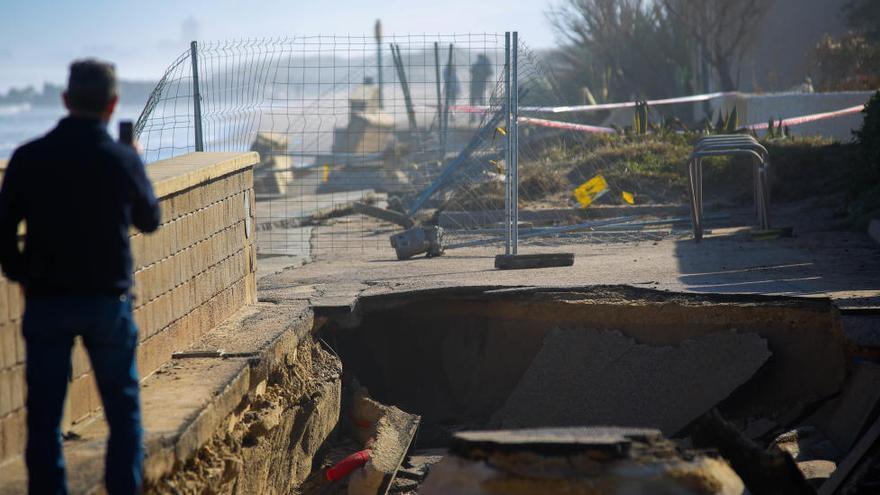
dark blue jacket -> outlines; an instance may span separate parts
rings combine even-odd
[[[17,148],[9,162],[0,190],[0,264],[7,278],[21,283],[28,295],[97,295],[120,294],[128,291],[132,283],[132,259],[129,242],[129,230],[132,225],[145,232],[156,231],[160,222],[160,211],[142,161],[134,150],[113,140],[100,120],[78,117],[66,117],[45,136]],[[21,220],[25,221],[26,229],[23,250],[19,249],[18,226]]]

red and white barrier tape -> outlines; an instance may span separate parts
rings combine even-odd
[[[520,124],[577,131],[588,133],[616,133],[615,129],[604,127],[528,117],[521,116],[517,119]],[[786,126],[790,127],[813,122],[841,117],[854,114],[859,113],[863,110],[864,105],[859,105],[840,110],[809,115],[789,118],[773,122],[777,125]],[[741,129],[752,130],[765,130],[769,128],[769,122],[745,126]]]
[[[640,103],[635,101],[628,102],[588,105],[549,107],[536,106],[532,107],[520,107],[519,111],[534,112],[561,113],[586,112],[636,107]],[[648,106],[657,106],[686,103],[702,102],[726,96],[736,94],[731,92],[719,92],[714,93],[688,96],[647,101]]]
[[[554,113],[565,113],[586,112],[627,108],[632,108],[638,105],[639,102],[633,101],[628,102],[589,105],[563,106],[552,107],[550,106],[523,106],[519,107],[519,112]],[[717,92],[706,94],[696,95],[647,101],[648,106],[657,106],[708,101],[717,98],[737,94],[733,92]],[[457,105],[449,107],[453,112],[468,113],[484,113],[491,107],[485,106]]]
[[[519,124],[532,125],[543,127],[563,129],[583,132],[588,133],[616,133],[615,129],[611,128],[564,122],[520,116],[517,120]]]
[[[818,121],[835,118],[853,114],[859,113],[864,109],[864,105],[860,105],[840,110],[785,119],[774,121],[775,125],[789,127],[808,123]],[[765,130],[769,128],[769,122],[754,124],[743,127],[744,129],[753,130]]]

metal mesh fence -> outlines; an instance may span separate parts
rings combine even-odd
[[[387,36],[380,41],[366,36],[323,36],[273,40],[202,43],[184,53],[167,69],[135,127],[148,162],[183,154],[200,148],[195,128],[200,128],[204,151],[259,151],[262,161],[255,169],[259,253],[264,255],[375,249],[390,250],[389,235],[404,228],[393,220],[410,219],[417,224],[436,224],[445,228],[447,245],[503,242],[507,135],[504,84],[505,43],[503,34]],[[519,122],[519,197],[521,238],[526,243],[629,241],[659,235],[657,231],[557,228],[590,224],[574,190],[618,164],[595,157],[586,163],[574,163],[572,157],[595,148],[598,137],[592,133],[543,125],[527,119]],[[563,105],[551,73],[540,64],[541,55],[520,44],[518,62],[519,107]],[[606,198],[623,193],[617,185],[608,183]],[[629,184],[628,189],[638,194],[639,184]]]

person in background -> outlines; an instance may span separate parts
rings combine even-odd
[[[490,60],[486,55],[481,53],[479,54],[475,63],[471,65],[470,74],[469,101],[471,106],[481,106],[486,104],[485,95],[489,79],[492,75],[493,71]],[[470,120],[473,122],[477,114],[471,113]]]
[[[70,67],[69,84],[62,98],[69,114],[49,133],[16,149],[9,163],[0,191],[0,265],[7,278],[20,284],[26,297],[22,329],[26,344],[27,432],[26,461],[30,494],[67,494],[60,424],[71,370],[71,351],[75,336],[80,335],[88,352],[110,429],[105,468],[105,484],[109,494],[134,494],[141,489],[143,453],[138,373],[135,362],[137,330],[132,317],[132,258],[129,243],[131,225],[147,233],[158,229],[161,214],[143,163],[134,147],[112,141],[106,127],[119,99],[114,65],[91,59],[74,62]],[[23,248],[19,243],[19,225],[24,222]]]

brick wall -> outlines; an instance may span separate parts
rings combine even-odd
[[[162,224],[157,232],[147,235],[132,230],[131,245],[135,261],[134,316],[139,328],[138,366],[142,377],[154,371],[176,351],[184,348],[244,305],[254,302],[256,297],[255,279],[256,265],[254,218],[253,165],[259,160],[256,153],[195,153],[150,164],[147,169],[162,207]],[[0,277],[0,463],[23,452],[25,435],[25,415],[24,346],[20,326],[24,303],[18,286]],[[65,410],[65,428],[94,414],[101,406],[86,351],[78,340],[72,354],[72,374]]]

